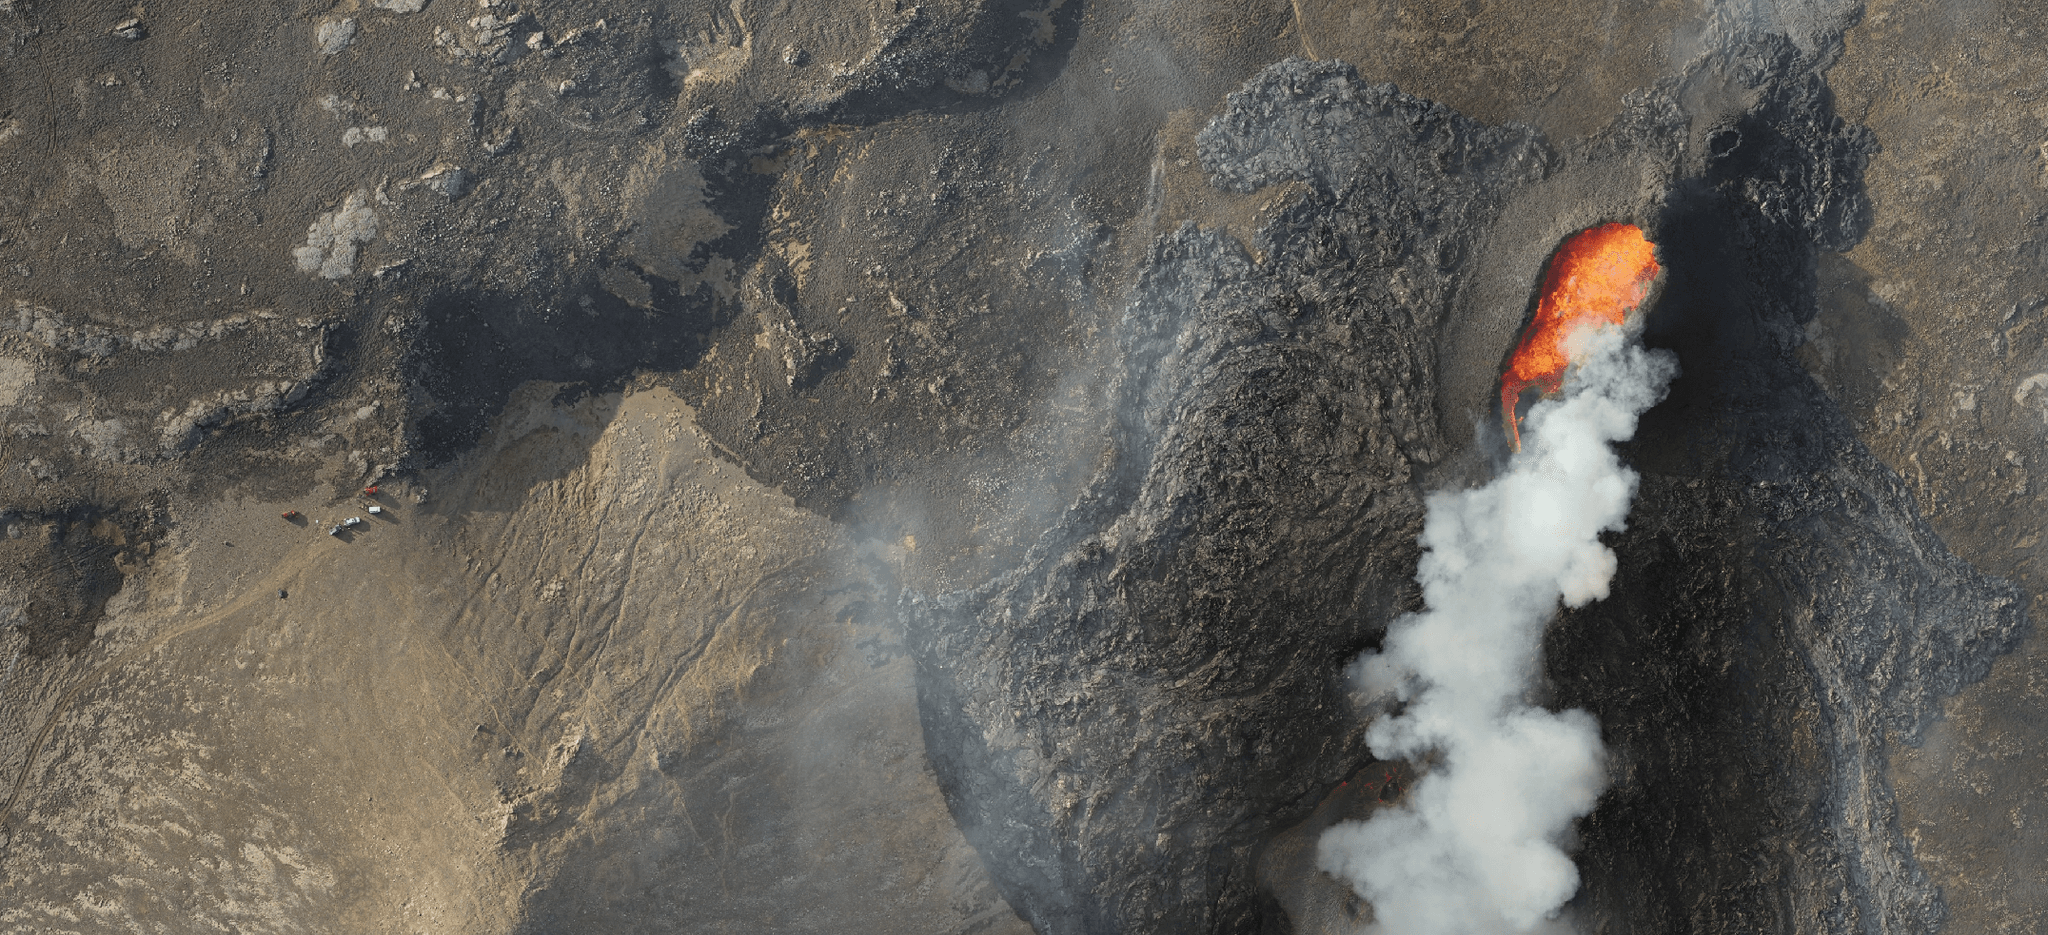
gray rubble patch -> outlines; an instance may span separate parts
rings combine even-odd
[[[53,350],[91,357],[107,357],[128,343],[123,337],[107,329],[91,324],[74,324],[52,310],[16,300],[14,318],[0,318],[0,331],[12,331],[23,335]]]
[[[36,382],[35,369],[30,362],[14,358],[0,357],[0,409],[11,407],[21,400],[23,393]]]
[[[471,184],[471,175],[460,166],[438,164],[420,177],[418,181],[427,188],[451,200],[458,199],[468,192]]]
[[[334,55],[344,50],[351,44],[357,33],[357,24],[351,17],[322,21],[316,28],[315,39],[323,54]]]
[[[328,279],[338,279],[353,273],[360,244],[369,242],[377,234],[377,217],[367,204],[369,196],[367,190],[358,190],[347,198],[340,209],[323,215],[309,226],[306,243],[292,251],[300,271],[317,274]]]

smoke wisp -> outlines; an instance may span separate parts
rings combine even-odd
[[[1404,935],[1478,935],[1554,929],[1555,912],[1576,892],[1579,874],[1561,844],[1573,820],[1589,812],[1606,784],[1605,757],[1596,720],[1584,711],[1549,712],[1526,701],[1538,670],[1541,637],[1560,600],[1573,608],[1606,596],[1617,561],[1597,536],[1622,528],[1638,477],[1611,449],[1633,435],[1639,415],[1660,400],[1677,367],[1670,353],[1647,351],[1612,326],[1577,331],[1571,339],[1574,365],[1559,398],[1538,401],[1524,420],[1523,446],[1497,478],[1478,489],[1435,493],[1428,499],[1418,576],[1426,607],[1391,623],[1381,652],[1361,655],[1349,672],[1369,697],[1393,697],[1405,706],[1371,724],[1367,738],[1376,757],[1410,759],[1428,770],[1401,805],[1328,829],[1318,843],[1318,864],[1371,902],[1376,917],[1370,932]]]

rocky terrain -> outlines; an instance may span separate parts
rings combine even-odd
[[[2029,621],[2048,506],[2029,472],[2048,455],[2048,101],[2040,9],[2017,3],[1679,2],[1629,5],[941,0],[768,5],[594,0],[307,0],[290,4],[0,0],[0,276],[0,931],[1349,932],[1371,911],[1312,860],[1320,829],[1400,800],[1413,767],[1373,761],[1344,665],[1410,608],[1425,494],[1484,481],[1506,454],[1492,400],[1545,261],[1565,235],[1608,220],[1641,225],[1666,269],[1643,339],[1677,354],[1683,374],[1622,454],[1642,475],[1611,598],[1560,615],[1547,637],[1544,703],[1593,711],[1610,750],[1611,787],[1574,842],[1584,886],[1565,914],[1587,932],[2030,932],[2048,922],[2040,770],[2048,765],[2048,693]]]

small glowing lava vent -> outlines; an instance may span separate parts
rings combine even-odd
[[[1510,358],[1501,381],[1502,420],[1512,447],[1519,451],[1520,408],[1525,393],[1533,389],[1546,396],[1558,392],[1571,361],[1565,341],[1580,325],[1622,325],[1647,297],[1659,270],[1652,244],[1634,224],[1608,223],[1579,232],[1566,239],[1552,258],[1544,276],[1537,310]]]

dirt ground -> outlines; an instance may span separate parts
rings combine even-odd
[[[909,673],[887,616],[868,612],[895,556],[858,549],[826,522],[749,479],[707,445],[687,406],[662,389],[552,403],[553,386],[524,392],[475,452],[458,463],[360,499],[220,502],[170,538],[182,574],[133,580],[65,694],[32,699],[30,727],[49,725],[10,804],[4,931],[187,929],[431,932],[533,930],[841,931],[854,922],[877,931],[1021,932],[951,823],[924,761]],[[336,537],[325,530],[350,515],[365,520]]]

